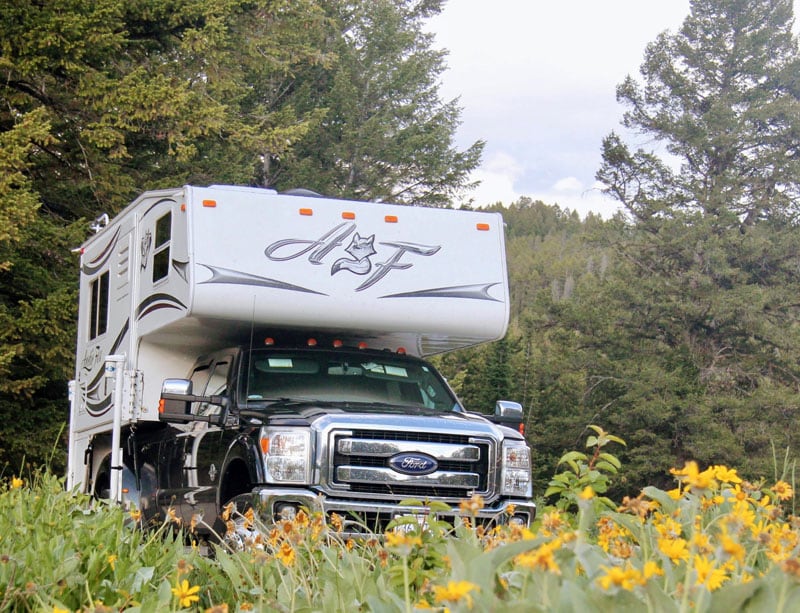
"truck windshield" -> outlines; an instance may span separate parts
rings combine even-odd
[[[442,411],[461,410],[457,400],[433,367],[420,360],[392,354],[381,356],[343,350],[330,351],[318,350],[295,351],[279,350],[254,350],[251,354],[243,395],[250,405],[275,402],[280,400],[317,401],[340,403],[366,403],[424,408]]]

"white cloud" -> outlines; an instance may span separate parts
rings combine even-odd
[[[470,194],[477,206],[484,206],[500,202],[507,205],[517,200],[521,195],[515,188],[515,184],[523,172],[523,168],[513,156],[503,152],[496,152],[486,159],[481,167],[472,173],[471,180],[480,181],[480,185]]]

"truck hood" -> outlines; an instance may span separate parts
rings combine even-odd
[[[368,403],[330,403],[320,402],[282,401],[271,405],[266,409],[246,409],[241,412],[241,418],[255,425],[294,426],[309,426],[315,429],[324,429],[330,427],[356,428],[368,425],[379,425],[385,429],[396,429],[401,430],[410,428],[449,431],[457,430],[472,435],[486,435],[490,433],[499,438],[508,437],[507,428],[501,428],[480,415],[459,411],[443,412],[421,407]]]

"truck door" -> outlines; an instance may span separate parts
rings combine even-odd
[[[184,461],[182,465],[183,495],[181,513],[186,522],[191,521],[193,515],[200,514],[208,524],[213,524],[217,513],[217,496],[220,478],[219,474],[230,439],[234,436],[233,431],[226,430],[215,424],[203,421],[192,422],[184,440]],[[228,391],[230,367],[233,359],[232,353],[216,354],[209,363],[196,366],[192,379],[199,385],[194,394],[208,396],[216,395],[225,396]],[[206,403],[195,403],[191,410],[194,414],[210,417],[218,417],[222,411],[222,406]]]

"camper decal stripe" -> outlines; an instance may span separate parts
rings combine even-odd
[[[489,289],[494,286],[499,285],[499,281],[492,283],[456,286],[441,288],[434,288],[423,290],[394,294],[383,296],[381,298],[423,297],[428,298],[458,298],[484,300],[499,302],[503,302],[489,295]]]
[[[92,402],[87,399],[86,409],[89,414],[95,417],[99,416],[107,412],[110,408],[112,404],[111,394],[103,399],[96,402]]]
[[[156,207],[164,203],[175,204],[175,200],[171,198],[162,198],[149,206],[144,212],[140,218],[143,219]]]
[[[86,397],[86,408],[89,413],[95,417],[103,414],[109,410],[112,402],[111,395],[109,395],[104,398],[92,400]],[[117,353],[118,349],[122,344],[129,330],[129,320],[126,320],[116,339],[115,339],[109,352],[109,355]],[[101,382],[105,374],[105,368],[101,367],[87,386],[87,395],[94,393],[100,388]],[[98,352],[100,347],[97,347]]]
[[[136,311],[137,320],[141,319],[147,315],[158,310],[165,309],[187,309],[186,305],[176,298],[169,295],[160,293],[151,295],[139,304]]]
[[[86,275],[91,275],[95,273],[103,267],[110,257],[112,253],[120,234],[121,229],[118,225],[115,232],[109,242],[94,259],[90,260],[87,264],[81,267],[81,272]]]
[[[201,283],[233,284],[273,288],[321,295],[325,296],[327,294],[281,281],[238,271],[202,264],[199,264],[209,270],[212,274],[212,278]]]

